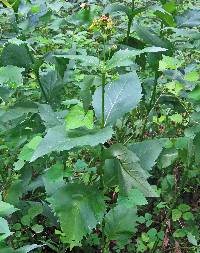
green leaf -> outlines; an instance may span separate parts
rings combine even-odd
[[[178,209],[173,209],[172,212],[172,220],[175,221],[179,220],[181,218],[182,214],[182,212]]]
[[[78,105],[74,105],[67,114],[66,119],[65,117],[66,123],[67,130],[68,129],[75,129],[81,127],[85,127],[89,129],[92,129],[93,127],[93,112],[94,111],[90,110],[85,114],[85,113],[84,109],[80,106]]]
[[[165,9],[157,5],[158,6],[154,6],[153,8],[155,15],[161,19],[165,24],[166,25],[171,27],[175,27],[176,25],[176,23],[175,23],[173,15],[165,10]]]
[[[121,244],[126,245],[128,241],[133,235],[137,230],[136,228],[137,224],[137,217],[138,219],[137,213],[137,209],[135,208],[127,208],[122,205],[119,205],[112,209],[111,209],[105,217],[105,226],[104,230],[108,240],[115,240],[120,242]]]
[[[43,232],[43,228],[44,229],[42,225],[36,224],[31,227],[31,228],[35,233],[39,233]]]
[[[65,54],[61,55],[55,55],[55,57],[60,58],[66,58],[70,60],[75,60],[80,61],[82,66],[87,67],[98,67],[100,62],[98,58],[98,57],[86,55],[66,55],[68,54],[64,55]]]
[[[166,168],[170,166],[177,160],[178,156],[178,152],[177,150],[172,148],[173,149],[168,149],[164,150],[159,159],[159,164],[161,167],[162,168]]]
[[[65,127],[63,124],[62,126],[58,126],[48,129],[47,133],[38,146],[34,153],[32,157],[31,162],[37,159],[38,158],[50,153],[54,151],[61,152],[59,151],[69,150],[75,147],[90,146],[95,146],[101,143],[104,143],[112,137],[113,131],[110,127],[109,127],[102,129],[94,129],[90,130],[84,129],[78,129],[66,131]]]
[[[169,50],[173,48],[173,47],[172,43],[165,39],[161,39],[160,37],[151,30],[143,26],[139,25],[135,25],[135,30],[137,34],[143,41],[149,45],[152,45],[158,47],[169,49]]]
[[[137,49],[130,50],[126,49],[124,50],[120,50],[115,53],[109,61],[107,61],[107,67],[108,69],[112,69],[118,67],[129,66],[133,64],[135,57],[144,53],[161,52],[166,51],[167,49],[159,47],[147,47],[141,50],[135,50]]]
[[[191,209],[189,205],[185,204],[180,204],[178,207],[179,210],[184,213],[185,212],[189,211]]]
[[[119,195],[118,200],[118,204],[123,206],[129,208],[139,205],[144,205],[148,204],[148,203],[142,192],[137,189],[133,189],[132,191],[131,189],[129,193],[128,191],[128,195],[127,197]]]
[[[32,219],[33,219],[37,216],[43,212],[43,207],[41,203],[34,203],[34,205],[29,208],[28,211],[28,216]]]
[[[199,79],[199,73],[196,71],[192,71],[188,73],[184,76],[184,80],[192,82],[197,82]]]
[[[32,62],[31,52],[29,51],[27,46],[23,44],[18,45],[16,44],[7,44],[3,49],[0,60],[3,66],[10,65],[11,65],[23,68],[28,68],[31,66]]]
[[[121,144],[113,144],[109,149],[105,150],[104,157],[110,159],[110,158],[114,158],[118,159],[119,163],[117,167],[114,167],[115,172],[114,173],[115,177],[119,183],[121,193],[127,195],[127,194],[132,188],[136,188],[144,194],[144,196],[149,197],[157,197],[156,193],[147,181],[148,176],[150,175],[140,166],[140,161],[137,155],[131,151]]]
[[[31,244],[33,245],[27,245],[20,248],[14,251],[13,253],[27,253],[33,251],[33,250],[41,247],[44,245]]]
[[[188,28],[196,27],[200,26],[200,8],[196,8],[198,9],[189,9],[186,11],[181,15],[176,17],[176,19],[178,27],[190,27]]]
[[[20,68],[15,66],[10,65],[5,67],[0,67],[0,84],[7,84],[12,87],[13,83],[14,84],[17,86],[19,86],[23,84],[23,80],[22,73],[25,69],[24,68]]]
[[[188,233],[187,236],[188,241],[193,245],[196,246],[198,245],[197,240],[194,235],[193,235],[190,233]]]
[[[67,113],[67,111],[66,110],[57,112],[54,112],[50,105],[46,104],[38,104],[39,114],[42,120],[43,121],[46,128],[51,128],[58,125],[64,124],[64,119]]]
[[[61,227],[65,235],[65,242],[70,244],[70,249],[79,244],[83,237],[92,232],[92,228],[93,229],[102,221],[105,210],[105,206],[103,194],[98,192],[96,187],[83,185],[84,184],[73,184],[69,184],[57,190],[57,191],[52,197],[48,199],[60,221]]]
[[[182,229],[177,229],[173,234],[174,237],[178,238],[182,238],[186,236],[186,232],[184,228]]]
[[[129,16],[131,9],[127,6],[125,4],[115,3],[113,4],[111,4],[105,7],[107,8],[104,9],[104,13],[110,13],[119,12],[123,12],[128,16]]]
[[[49,195],[53,194],[55,191],[64,185],[64,181],[63,179],[64,173],[64,169],[62,164],[57,162],[57,163],[47,170],[45,174],[42,177],[44,184],[46,192]]]
[[[200,85],[197,85],[191,92],[189,92],[188,96],[191,100],[192,99],[196,101],[199,101],[200,99]]]
[[[105,104],[104,108],[105,120],[105,125],[107,125],[115,123],[117,119],[121,118],[125,113],[129,112],[133,109],[136,108],[142,97],[142,91],[141,84],[136,72],[121,75],[119,79],[105,86]],[[102,116],[102,88],[100,87],[96,89],[96,90],[93,96],[93,105],[97,119],[101,120]]]
[[[183,214],[183,219],[186,221],[190,221],[194,220],[194,216],[191,212],[187,212]]]
[[[92,96],[90,88],[91,88],[93,83],[95,79],[95,76],[85,76],[85,77],[81,83],[80,86],[81,89],[80,94],[81,99],[83,103],[83,107],[86,112],[87,112],[92,101]]]
[[[46,72],[40,72],[40,80],[41,84],[44,89],[45,93],[50,100],[54,101],[58,99],[62,88],[63,88],[63,82],[60,76],[57,71],[54,70],[50,70]]]
[[[146,140],[141,142],[130,144],[128,145],[128,149],[132,151],[139,157],[142,168],[148,171],[155,165],[155,163],[159,156],[167,140],[168,139],[155,139],[153,140]]]
[[[163,56],[161,61],[159,61],[159,70],[162,71],[169,69],[171,70],[175,70],[180,67],[183,63],[183,61],[173,57],[165,56],[165,55]]]
[[[7,238],[8,237],[14,233],[11,233],[9,228],[8,223],[4,218],[0,217],[0,242]]]
[[[8,216],[17,211],[19,209],[17,209],[12,205],[8,203],[1,201],[0,202],[0,216]]]
[[[41,136],[36,136],[34,137],[33,137],[31,141],[25,145],[24,146],[21,150],[20,154],[18,156],[18,161],[14,163],[14,170],[17,170],[15,171],[22,169],[23,165],[24,167],[25,161],[30,161],[35,150],[39,144],[41,142],[42,138]]]

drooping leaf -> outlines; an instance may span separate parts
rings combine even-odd
[[[78,105],[76,105],[72,107],[68,113],[65,119],[66,121],[66,125],[67,129],[75,129],[81,127],[85,127],[89,129],[92,129],[93,127],[93,112],[94,111],[90,110],[85,114],[85,113],[84,109],[80,106]]]
[[[57,100],[61,90],[63,87],[63,82],[61,78],[57,72],[58,71],[52,70],[51,70],[44,73],[41,72],[40,75],[40,80],[41,84],[44,89],[46,94],[49,99],[54,101]]]
[[[173,48],[173,47],[172,43],[165,39],[165,40],[160,38],[159,36],[149,29],[143,26],[139,25],[135,25],[135,30],[138,35],[146,44],[151,45],[158,47],[169,49],[169,50]]]
[[[94,228],[102,221],[105,210],[105,206],[103,194],[98,192],[96,187],[92,186],[86,186],[82,184],[77,184],[69,184],[57,190],[57,191],[52,197],[48,199],[60,221],[61,227],[65,235],[65,242],[70,244],[71,249],[75,246],[80,244],[80,242],[84,236],[91,233]]]
[[[136,108],[142,97],[142,91],[141,84],[136,72],[132,72],[134,73],[129,73],[121,75],[119,79],[111,83],[106,85],[105,90],[105,104],[104,108],[105,112],[105,125],[107,125],[115,123],[117,119],[121,118],[125,113],[129,112],[135,108]],[[102,90],[100,86],[96,90],[93,96],[93,102],[92,102],[95,112],[97,118],[101,121],[102,115]]]
[[[80,95],[83,105],[84,110],[87,112],[92,101],[92,96],[91,91],[90,89],[94,81],[95,77],[93,76],[86,76],[82,82],[81,81],[80,88],[81,88]]]
[[[165,24],[166,25],[171,27],[175,27],[176,25],[176,23],[174,19],[173,15],[160,6],[156,5],[157,6],[153,6],[153,10],[155,15],[161,19]]]
[[[112,137],[113,132],[111,128],[109,127],[102,129],[94,129],[90,130],[84,129],[79,129],[71,130],[67,131],[65,125],[61,125],[63,126],[58,126],[51,128],[47,131],[47,133],[41,142],[38,146],[33,155],[31,161],[33,161],[40,157],[41,157],[54,151],[61,152],[59,151],[69,150],[75,147],[88,146],[95,146],[101,143],[104,143]]]
[[[128,145],[128,149],[132,151],[139,157],[142,168],[148,171],[151,170],[151,169],[155,164],[156,159],[158,158],[167,140],[168,139],[157,139],[153,140],[147,140],[140,142]]]
[[[119,165],[113,168],[115,170],[114,173],[115,181],[119,183],[121,193],[127,195],[127,194],[131,189],[135,188],[139,190],[147,197],[157,197],[156,193],[150,185],[147,180],[149,176],[148,172],[147,172],[142,168],[140,164],[140,160],[136,154],[128,149],[124,146],[121,144],[115,144],[110,147],[110,148],[105,150],[105,158],[111,159],[112,158],[118,159]]]
[[[167,50],[167,49],[159,47],[147,47],[141,50],[135,50],[137,49],[129,50],[130,49],[121,50],[117,51],[107,63],[107,67],[108,69],[112,69],[117,67],[128,66],[133,64],[133,61],[135,58],[137,56],[144,53],[161,52],[163,52]]]

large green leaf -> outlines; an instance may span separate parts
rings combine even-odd
[[[165,24],[166,25],[171,27],[175,27],[176,25],[176,23],[175,23],[173,15],[160,6],[156,5],[157,6],[153,6],[153,8],[152,8],[156,16],[160,18]]]
[[[24,68],[20,68],[16,66],[8,65],[10,66],[2,67],[0,69],[0,84],[7,84],[11,86],[14,84],[18,86],[23,84],[23,80],[22,73],[24,70]]]
[[[101,143],[105,143],[106,141],[112,137],[113,131],[110,127],[109,127],[102,129],[96,129],[88,130],[84,128],[77,129],[73,130],[68,130],[67,132],[65,125],[60,125],[62,126],[58,126],[48,129],[47,133],[43,139],[38,146],[33,155],[31,161],[33,161],[40,157],[41,157],[54,151],[61,152],[59,151],[69,150],[76,147],[87,146],[95,146]]]
[[[137,209],[132,207],[133,208],[127,208],[122,205],[119,205],[112,209],[111,209],[105,217],[105,233],[108,239],[111,240],[115,240],[120,242],[120,244],[126,245],[128,241],[133,235],[137,230],[136,228],[137,224]]]
[[[64,121],[65,116],[66,118],[67,112],[66,110],[62,111],[54,112],[51,106],[47,104],[38,104],[39,114],[42,120],[43,121],[46,128],[51,128],[58,125],[64,124],[65,120]]]
[[[159,47],[154,47],[155,46],[151,47],[147,47],[141,50],[134,49],[132,50],[127,49],[123,50],[121,50],[117,51],[107,63],[107,68],[110,69],[118,67],[127,66],[132,65],[135,58],[137,56],[144,53],[161,52],[163,52],[167,50],[167,49]]]
[[[142,97],[142,91],[141,84],[136,72],[128,73],[120,76],[118,80],[114,81],[111,83],[106,85],[105,90],[105,104],[104,108],[105,112],[105,125],[107,125],[115,123],[117,119],[121,118],[125,113],[129,112],[133,109],[136,108]],[[96,89],[96,90],[93,96],[93,105],[97,119],[101,120],[102,116],[102,88],[100,87]]]
[[[82,184],[77,184],[69,184],[57,190],[57,191],[52,197],[48,199],[60,221],[61,227],[65,235],[65,242],[69,244],[71,249],[75,246],[80,244],[83,237],[92,232],[92,228],[93,229],[102,221],[105,210],[105,206],[103,194],[98,192],[96,187],[92,186],[86,186]]]
[[[29,51],[27,46],[23,44],[18,45],[16,44],[7,44],[3,49],[1,56],[0,61],[3,66],[10,65],[12,65],[25,68],[29,68],[32,63],[32,59],[30,51]]]
[[[135,30],[137,34],[143,41],[149,45],[154,45],[154,46],[163,48],[172,49],[173,47],[172,43],[165,39],[160,38],[159,36],[149,29],[143,26],[139,25],[135,25]]]
[[[115,165],[115,166],[111,163],[112,159],[108,165],[110,165],[110,167],[105,167],[105,176],[109,175],[110,172],[106,172],[106,170],[113,170],[112,174],[113,178],[112,177],[111,182],[115,184],[117,183],[119,184],[121,193],[127,195],[127,194],[132,188],[136,188],[142,192],[146,197],[157,197],[156,193],[148,182],[147,179],[149,176],[148,172],[147,172],[142,168],[140,164],[140,160],[137,155],[133,152],[129,150],[124,146],[121,144],[113,144],[109,149],[105,150],[105,158],[111,159],[112,158],[118,159],[118,163],[116,160]]]
[[[186,11],[181,15],[176,17],[176,19],[178,27],[188,27],[193,28],[191,27],[196,27],[200,26],[200,8],[196,9],[189,9]]]
[[[130,144],[128,147],[128,149],[132,151],[139,157],[142,168],[148,171],[155,165],[155,162],[158,157],[160,154],[167,140],[168,139],[157,139],[153,140],[144,140],[146,141]]]
[[[40,81],[43,88],[45,92],[45,93],[49,99],[54,101],[58,99],[58,96],[60,92],[63,87],[63,83],[62,79],[59,75],[57,71],[53,70],[49,70],[49,71],[42,73],[44,72],[40,72]]]

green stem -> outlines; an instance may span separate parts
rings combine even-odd
[[[131,16],[129,13],[128,18],[128,23],[127,36],[126,41],[128,45],[130,34],[131,28],[134,16],[133,13],[135,6],[135,2],[136,1],[132,0],[131,12]]]
[[[146,130],[147,123],[149,114],[154,106],[156,96],[157,86],[158,84],[159,72],[157,68],[155,72],[154,85],[150,101],[149,105],[147,109],[146,117],[145,118],[143,127],[141,135],[141,141],[143,138],[144,134]]]
[[[105,89],[106,77],[106,73],[103,72],[102,75],[102,123],[101,127],[104,128],[105,126]]]
[[[128,23],[127,36],[126,41],[128,45],[130,35],[131,27],[133,19],[132,17],[129,17]]]
[[[39,71],[36,71],[35,74],[39,85],[42,93],[47,103],[49,102],[48,99],[48,98],[45,91],[43,86],[40,80],[39,73]]]

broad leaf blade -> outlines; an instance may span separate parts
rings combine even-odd
[[[51,204],[55,212],[59,219],[62,229],[65,234],[65,241],[70,244],[71,249],[75,246],[80,244],[80,242],[84,236],[92,232],[96,225],[102,221],[105,210],[105,206],[103,194],[99,193],[95,186],[86,186],[82,184],[69,184],[59,189],[51,198],[47,199]]]
[[[156,140],[144,140],[146,141],[130,144],[128,147],[128,149],[134,152],[140,159],[140,163],[143,169],[144,169],[147,171],[151,170],[151,169],[155,164],[156,159],[158,158],[167,140],[168,139],[158,139]]]
[[[136,188],[140,190],[146,197],[157,197],[156,193],[148,182],[147,179],[149,176],[148,172],[147,172],[141,167],[139,158],[136,154],[129,150],[124,146],[121,144],[113,144],[109,149],[105,150],[105,158],[114,158],[118,159],[119,163],[115,168],[115,174],[117,178],[118,179],[114,179],[119,182],[120,190],[123,194],[127,195],[127,194],[132,188]]]
[[[32,157],[31,162],[37,159],[38,158],[50,153],[54,151],[61,152],[59,151],[69,150],[75,147],[88,146],[95,146],[101,143],[105,143],[106,141],[112,137],[112,133],[113,133],[112,129],[109,127],[102,129],[94,129],[90,130],[84,129],[79,129],[66,131],[66,129],[65,125],[61,125],[63,126],[58,126],[51,128],[47,131],[47,133],[35,151]]]
[[[137,56],[144,53],[163,52],[167,50],[167,49],[159,47],[154,47],[155,46],[151,47],[147,47],[141,50],[134,49],[132,50],[127,49],[123,50],[121,50],[117,51],[107,63],[107,65],[108,69],[112,69],[118,67],[128,66],[132,65],[135,58]]]
[[[113,240],[120,241],[123,245],[127,244],[128,240],[129,239],[130,239],[137,230],[136,228],[137,224],[137,209],[135,208],[126,208],[122,205],[119,205],[114,208],[110,210],[108,214],[105,217],[105,233],[107,237],[109,240]]]
[[[136,73],[136,72],[121,75],[119,79],[105,86],[105,108],[104,106],[105,114],[105,125],[113,124],[126,113],[131,111],[132,109],[136,108],[142,97],[142,90],[141,86],[140,81]],[[93,96],[93,105],[97,119],[101,120],[102,116],[102,106],[101,108],[102,100],[102,90],[100,86],[95,92]]]

